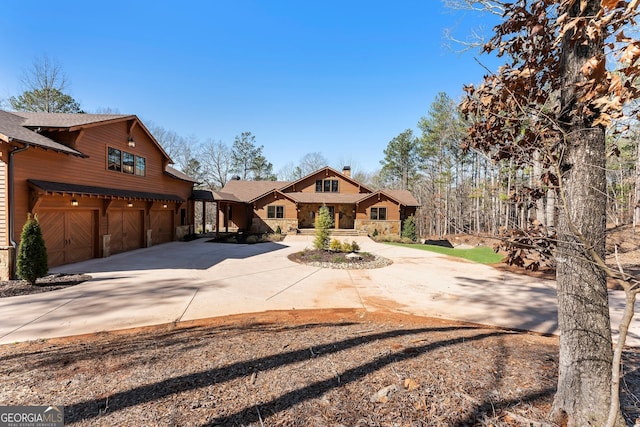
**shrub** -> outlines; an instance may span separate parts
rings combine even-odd
[[[279,224],[276,228],[274,233],[277,234],[282,234],[282,231],[280,226]]]
[[[378,230],[376,229],[375,228],[372,234],[372,237],[377,237],[379,234]]]
[[[35,285],[37,278],[45,276],[48,271],[48,258],[45,244],[39,224],[36,216],[32,217],[29,215],[21,233],[21,239],[18,251],[17,260],[17,273],[20,278],[27,281],[32,285]]]
[[[249,244],[254,244],[259,242],[259,237],[255,235],[249,235],[246,239],[246,243]]]
[[[277,234],[273,233],[275,234],[269,234],[265,236],[264,240],[274,242],[278,242],[283,241],[285,236],[281,234]]]
[[[412,242],[417,242],[417,235],[415,219],[413,214],[406,219],[404,221],[402,229],[402,237],[408,239]]]
[[[378,237],[377,241],[388,242],[392,242],[397,243],[401,242],[401,237],[395,234],[385,234]]]
[[[352,241],[351,246],[351,250],[352,252],[356,252],[360,251],[360,248],[357,242],[356,241]]]
[[[345,253],[349,253],[353,251],[353,249],[352,244],[346,241],[344,241],[341,246],[341,251]]]
[[[315,230],[314,249],[326,249],[329,243],[329,229],[333,226],[333,221],[329,214],[329,211],[324,204],[319,210],[318,214],[315,221]]]
[[[341,252],[342,250],[342,245],[340,241],[336,239],[332,239],[329,245],[329,250],[333,251],[334,252]]]

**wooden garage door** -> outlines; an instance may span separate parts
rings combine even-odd
[[[96,239],[96,216],[95,211],[87,210],[57,211],[45,211],[40,212],[38,217],[47,249],[49,265],[51,267],[81,261],[95,257]]]
[[[169,242],[173,240],[173,212],[170,210],[165,210],[161,211],[150,211],[150,218],[152,233],[152,245]]]
[[[110,210],[108,214],[108,226],[111,237],[110,242],[110,253],[114,254],[143,247],[143,211],[119,210]]]

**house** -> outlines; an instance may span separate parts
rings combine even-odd
[[[29,214],[37,214],[46,244],[50,267],[118,253],[175,240],[192,231],[194,222],[193,179],[170,167],[172,161],[141,121],[134,115],[76,114],[12,112],[0,111],[0,279],[12,278],[16,250],[22,228]]]
[[[323,205],[327,207],[336,229],[352,230],[365,234],[372,234],[376,231],[380,234],[400,234],[403,221],[408,217],[415,214],[419,204],[408,190],[373,190],[353,179],[350,172],[350,167],[346,166],[341,172],[326,166],[294,182],[230,180],[220,191],[214,192],[214,198],[218,205],[218,231],[241,230],[253,233],[274,232],[279,226],[282,231],[289,231],[313,228],[317,213]]]

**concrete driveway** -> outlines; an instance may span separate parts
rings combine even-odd
[[[367,238],[357,238],[362,249],[391,259],[393,264],[384,268],[365,270],[326,269],[297,264],[288,260],[287,255],[313,245],[310,237],[288,236],[284,242],[249,245],[210,243],[202,239],[190,242],[176,242],[55,268],[51,272],[88,273],[94,278],[80,285],[53,292],[0,299],[0,344],[183,321],[233,314],[278,310],[295,310],[317,308],[355,308],[369,310],[390,310],[417,315],[437,317],[553,334],[557,332],[555,282],[502,272],[487,266],[453,259],[425,251],[379,244]],[[622,292],[609,292],[613,324],[617,327],[625,303]],[[640,321],[635,319],[627,344],[640,346]]]

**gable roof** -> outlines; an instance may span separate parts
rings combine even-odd
[[[68,113],[25,112],[19,111],[12,113],[25,119],[22,126],[33,127],[62,128],[71,128],[93,124],[104,124],[105,122],[127,120],[137,119],[136,115],[104,114]]]
[[[277,190],[290,183],[289,182],[277,181],[257,181],[229,180],[220,191],[213,192],[216,200],[222,200],[242,202],[250,202],[271,191]]]
[[[350,177],[328,166],[325,166],[295,181],[289,183],[285,186],[281,188],[284,192],[288,187],[292,187],[296,184],[305,180],[311,177],[322,173],[326,173],[328,171],[338,176],[356,186],[369,192],[373,192],[370,188]]]
[[[17,114],[7,112],[0,110],[0,139],[8,143],[15,141],[24,144],[32,145],[68,154],[84,157],[84,154],[72,148],[57,142],[26,127],[25,124],[26,119]]]
[[[381,193],[385,194],[394,199],[398,201],[402,204],[406,206],[420,206],[420,204],[415,198],[411,192],[407,190],[381,190]]]
[[[22,119],[21,126],[25,128],[30,128],[35,129],[40,128],[44,128],[52,130],[64,129],[70,131],[75,131],[84,128],[103,125],[125,121],[132,121],[142,129],[149,137],[156,147],[169,162],[173,164],[173,161],[151,133],[136,115],[106,114],[64,113],[28,112],[18,111],[9,113]]]

